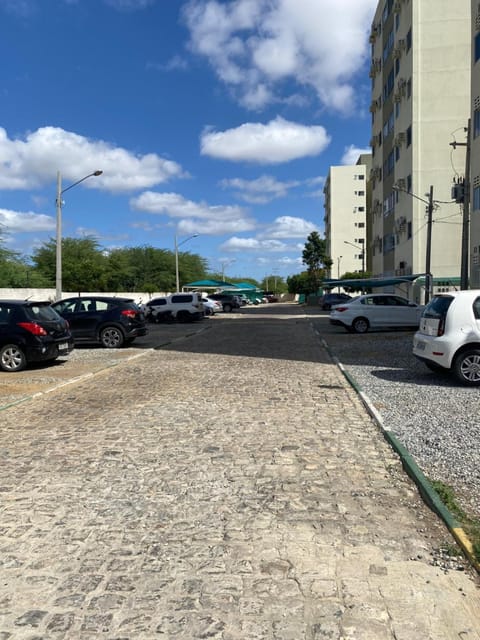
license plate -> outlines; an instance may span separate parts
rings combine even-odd
[[[61,351],[65,351],[69,349],[69,347],[68,343],[62,343],[58,345],[58,350]]]
[[[420,341],[416,343],[416,349],[420,351],[421,351],[425,350],[426,344],[427,343],[421,342]]]

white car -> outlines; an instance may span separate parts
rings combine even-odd
[[[167,321],[170,319],[174,319],[180,322],[187,322],[201,319],[205,316],[205,311],[201,295],[197,293],[177,293],[169,295],[155,298],[146,303],[146,312],[147,318],[156,322]]]
[[[221,303],[215,300],[213,300],[208,297],[202,297],[202,301],[204,306],[206,316],[215,315],[215,313],[221,312],[223,311],[223,307]]]
[[[480,290],[464,290],[435,295],[423,312],[420,322],[419,330],[415,333],[413,347],[413,354],[429,368],[435,371],[452,371],[458,380],[464,384],[474,386],[480,385]]]
[[[364,333],[371,329],[406,328],[418,328],[423,307],[402,297],[392,294],[365,294],[357,297],[348,302],[333,306],[330,315],[330,323],[334,325],[340,325],[353,332]]]

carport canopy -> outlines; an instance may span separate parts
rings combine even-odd
[[[425,277],[426,274],[422,273],[420,274],[416,274],[405,276],[400,276],[381,278],[370,278],[348,279],[324,280],[323,283],[324,288],[347,287],[375,288],[391,286],[400,284],[411,283],[418,279],[418,278]]]

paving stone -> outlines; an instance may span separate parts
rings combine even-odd
[[[227,640],[413,640],[448,640],[461,637],[480,640],[479,583],[466,565],[463,571],[444,571],[431,561],[440,546],[453,543],[448,532],[426,506],[351,387],[330,358],[300,307],[255,308],[251,313],[218,319],[206,330],[103,371],[45,395],[3,410],[0,431],[0,494],[2,499],[0,580],[0,640],[89,640],[212,639]]]

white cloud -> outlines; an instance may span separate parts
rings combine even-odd
[[[230,88],[244,106],[257,110],[276,100],[276,88],[288,81],[296,82],[298,87],[309,87],[314,90],[321,104],[344,113],[355,111],[355,91],[353,87],[355,76],[369,56],[368,34],[378,0],[234,0],[228,3],[217,0],[191,0],[184,9],[183,15],[190,32],[190,46],[192,51],[207,58],[220,79]]]
[[[115,147],[104,141],[99,140],[95,141],[57,127],[43,127],[29,134],[23,139],[9,139],[6,130],[0,127],[0,189],[26,189],[33,188],[52,181],[60,169],[63,180],[72,182],[98,169],[103,171],[103,175],[85,181],[84,186],[90,188],[97,188],[114,192],[123,192],[151,187],[175,177],[184,177],[181,167],[177,163],[162,158],[155,154],[136,155],[120,147]]]
[[[130,200],[131,207],[135,210],[147,212],[151,214],[163,214],[179,220],[177,226],[180,233],[200,233],[206,235],[219,235],[227,233],[235,233],[253,230],[256,226],[255,220],[251,219],[243,208],[237,206],[221,205],[212,205],[202,202],[193,202],[176,193],[160,193],[148,191]]]
[[[265,125],[258,123],[247,123],[235,128],[220,132],[206,130],[201,136],[201,154],[232,161],[239,161],[263,164],[277,164],[308,156],[315,156],[319,154],[328,146],[330,139],[323,126],[306,126],[287,121],[280,116]]]
[[[353,145],[351,145],[347,147],[346,146],[344,154],[341,160],[342,165],[355,165],[358,160],[360,155],[372,153],[370,148],[359,148]]]
[[[236,196],[246,202],[254,204],[264,204],[270,202],[275,199],[282,198],[288,194],[288,190],[299,185],[299,181],[281,182],[270,176],[264,175],[254,180],[245,180],[240,178],[226,179],[219,184],[224,188],[233,188],[236,192]]]
[[[32,233],[42,231],[50,231],[56,229],[56,221],[53,217],[41,214],[30,212],[21,212],[4,209],[0,209],[0,229],[9,233],[13,232]]]
[[[314,224],[304,219],[290,216],[280,216],[270,225],[265,229],[262,232],[258,237],[279,238],[283,239],[288,238],[307,238],[310,233],[314,231],[318,231],[318,227]]]

